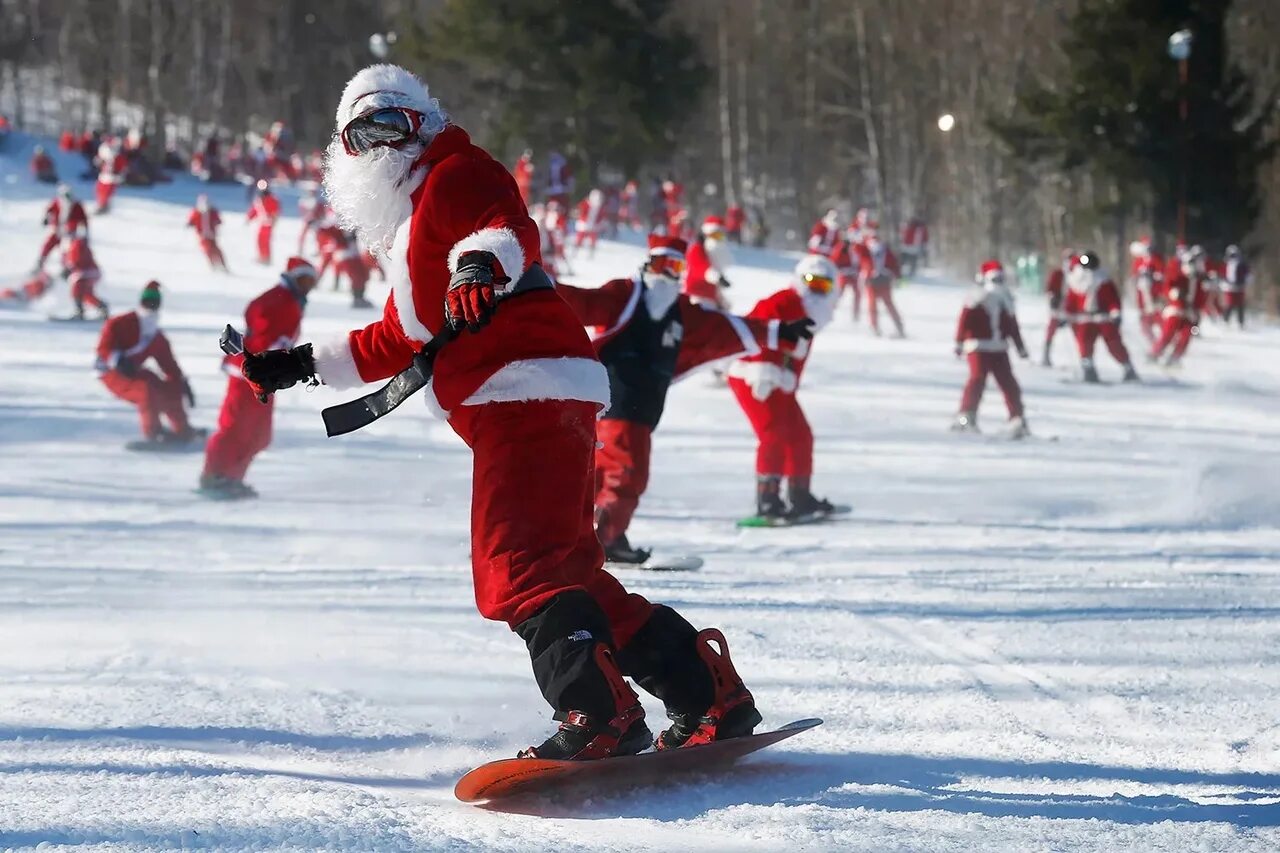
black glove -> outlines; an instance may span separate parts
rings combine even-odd
[[[778,331],[778,338],[793,345],[798,344],[800,340],[807,340],[812,339],[814,332],[813,328],[816,323],[810,318],[806,317],[793,321],[781,322]]]
[[[114,368],[116,372],[125,377],[131,378],[137,376],[139,372],[139,365],[126,357],[121,356]]]
[[[488,323],[496,307],[497,297],[495,289],[511,281],[508,277],[495,274],[496,257],[488,251],[470,251],[462,254],[458,262],[458,270],[452,276],[446,296],[445,314],[448,325],[456,333],[464,326],[474,333]]]
[[[189,408],[196,408],[196,399],[192,388],[188,379],[183,379],[183,389],[184,395],[188,403]]]
[[[716,283],[719,288],[728,289],[730,286],[730,282],[722,276]]]
[[[1020,348],[1018,352],[1019,357],[1025,360],[1029,358],[1029,352],[1024,348]]]
[[[246,353],[241,369],[242,373],[252,386],[259,402],[266,403],[269,396],[276,391],[286,389],[298,383],[314,379],[315,367],[311,344],[305,344],[286,350],[268,350],[258,354]]]

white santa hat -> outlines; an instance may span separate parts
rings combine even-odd
[[[806,275],[815,277],[828,279],[834,281],[838,275],[837,269],[832,261],[825,256],[814,254],[807,254],[797,264],[794,270],[795,279],[799,282],[803,280]]]
[[[430,97],[426,84],[415,75],[402,67],[390,64],[380,64],[363,68],[349,81],[343,92],[336,114],[336,125],[339,132],[353,119],[374,110],[389,107],[404,107],[424,115],[423,130],[425,135],[433,135],[445,125],[445,117],[437,99]]]

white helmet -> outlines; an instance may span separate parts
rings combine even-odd
[[[810,276],[835,280],[837,276],[837,270],[833,262],[825,256],[814,254],[807,254],[796,265],[794,272],[797,279],[803,279],[806,275]]]

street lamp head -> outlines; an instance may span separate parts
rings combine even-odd
[[[369,37],[368,44],[370,52],[379,60],[385,59],[388,55],[388,39],[383,33],[375,33]]]
[[[955,116],[949,113],[945,113],[938,118],[937,123],[938,129],[944,133],[948,133],[955,127],[956,121]]]
[[[1190,57],[1194,35],[1189,29],[1183,29],[1174,33],[1169,37],[1167,45],[1168,55],[1176,61],[1185,61]]]

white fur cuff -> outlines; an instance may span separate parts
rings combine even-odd
[[[743,353],[748,356],[758,354],[761,350],[759,344],[744,320],[736,315],[725,313],[726,318],[739,338],[743,345]]]
[[[767,340],[766,345],[769,350],[779,350],[779,334],[781,322],[777,319],[772,319],[768,322],[767,331]]]
[[[324,384],[337,390],[349,389],[365,384],[356,367],[350,343],[350,334],[345,334],[341,338],[313,346],[313,356],[317,375]]]
[[[462,405],[541,400],[574,400],[594,402],[607,407],[610,401],[609,381],[605,368],[595,359],[566,357],[562,358],[542,358],[513,361],[505,365],[492,375],[469,397],[464,401]]]
[[[500,292],[510,289],[525,271],[525,257],[523,249],[515,233],[510,228],[486,228],[477,231],[455,244],[450,252],[448,260],[450,273],[457,273],[459,259],[465,253],[471,251],[486,251],[493,254],[501,266],[503,272],[511,281]]]

